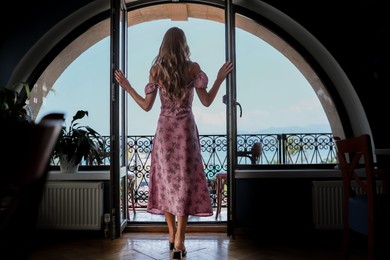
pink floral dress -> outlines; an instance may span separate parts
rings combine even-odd
[[[161,109],[152,148],[151,157],[151,163],[149,183],[149,197],[147,211],[154,214],[162,214],[166,211],[174,215],[183,216],[187,215],[200,216],[210,216],[213,214],[211,204],[211,200],[202,163],[198,130],[194,118],[192,110],[192,105],[194,94],[194,88],[206,88],[208,83],[208,77],[202,70],[188,86],[188,90],[184,99],[181,103],[172,102],[163,97],[160,90]],[[157,90],[159,86],[150,82],[145,88],[145,93],[151,93]]]

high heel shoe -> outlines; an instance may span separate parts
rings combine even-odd
[[[187,253],[186,249],[180,250],[174,249],[173,255],[173,259],[182,259],[186,257]]]
[[[171,252],[174,248],[174,242],[169,242],[169,249]]]

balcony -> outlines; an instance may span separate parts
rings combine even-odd
[[[255,142],[260,142],[262,145],[262,152],[259,161],[257,165],[251,165],[250,159],[246,157],[239,157],[237,163],[239,168],[243,168],[250,167],[258,169],[268,168],[270,167],[275,169],[289,167],[293,168],[302,167],[322,168],[335,166],[337,162],[336,160],[335,145],[332,133],[295,133],[291,134],[243,134],[237,136],[237,151],[249,151]],[[138,209],[145,209],[148,201],[148,190],[150,162],[151,151],[153,142],[153,136],[128,136],[127,150],[128,154],[128,168],[135,176],[135,207]],[[216,195],[215,174],[221,171],[227,171],[227,140],[226,135],[201,135],[200,140],[202,157],[205,175],[208,181],[210,195],[212,199],[213,207],[216,207]],[[109,136],[104,136],[104,148],[105,154],[109,155]],[[225,193],[222,198],[222,207],[225,207],[227,200],[225,187]],[[109,157],[106,157],[102,164],[106,166],[110,165]],[[83,166],[91,166],[88,159],[81,162]]]

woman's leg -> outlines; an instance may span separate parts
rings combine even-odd
[[[185,248],[185,244],[184,246],[186,228],[188,220],[188,216],[178,216],[178,222],[177,231],[175,239],[175,249],[180,250],[184,250]]]
[[[176,223],[175,216],[172,214],[168,212],[164,212],[165,218],[168,226],[169,234],[169,241],[170,243],[174,243],[175,239],[176,229]]]

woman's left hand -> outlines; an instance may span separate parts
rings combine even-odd
[[[222,81],[225,79],[228,74],[232,71],[233,67],[233,63],[229,61],[228,61],[224,63],[220,69],[218,73],[217,78],[218,79]]]
[[[124,85],[129,85],[129,83],[127,79],[121,70],[116,70],[114,74],[115,78],[118,83],[119,84],[126,89],[126,86]]]

